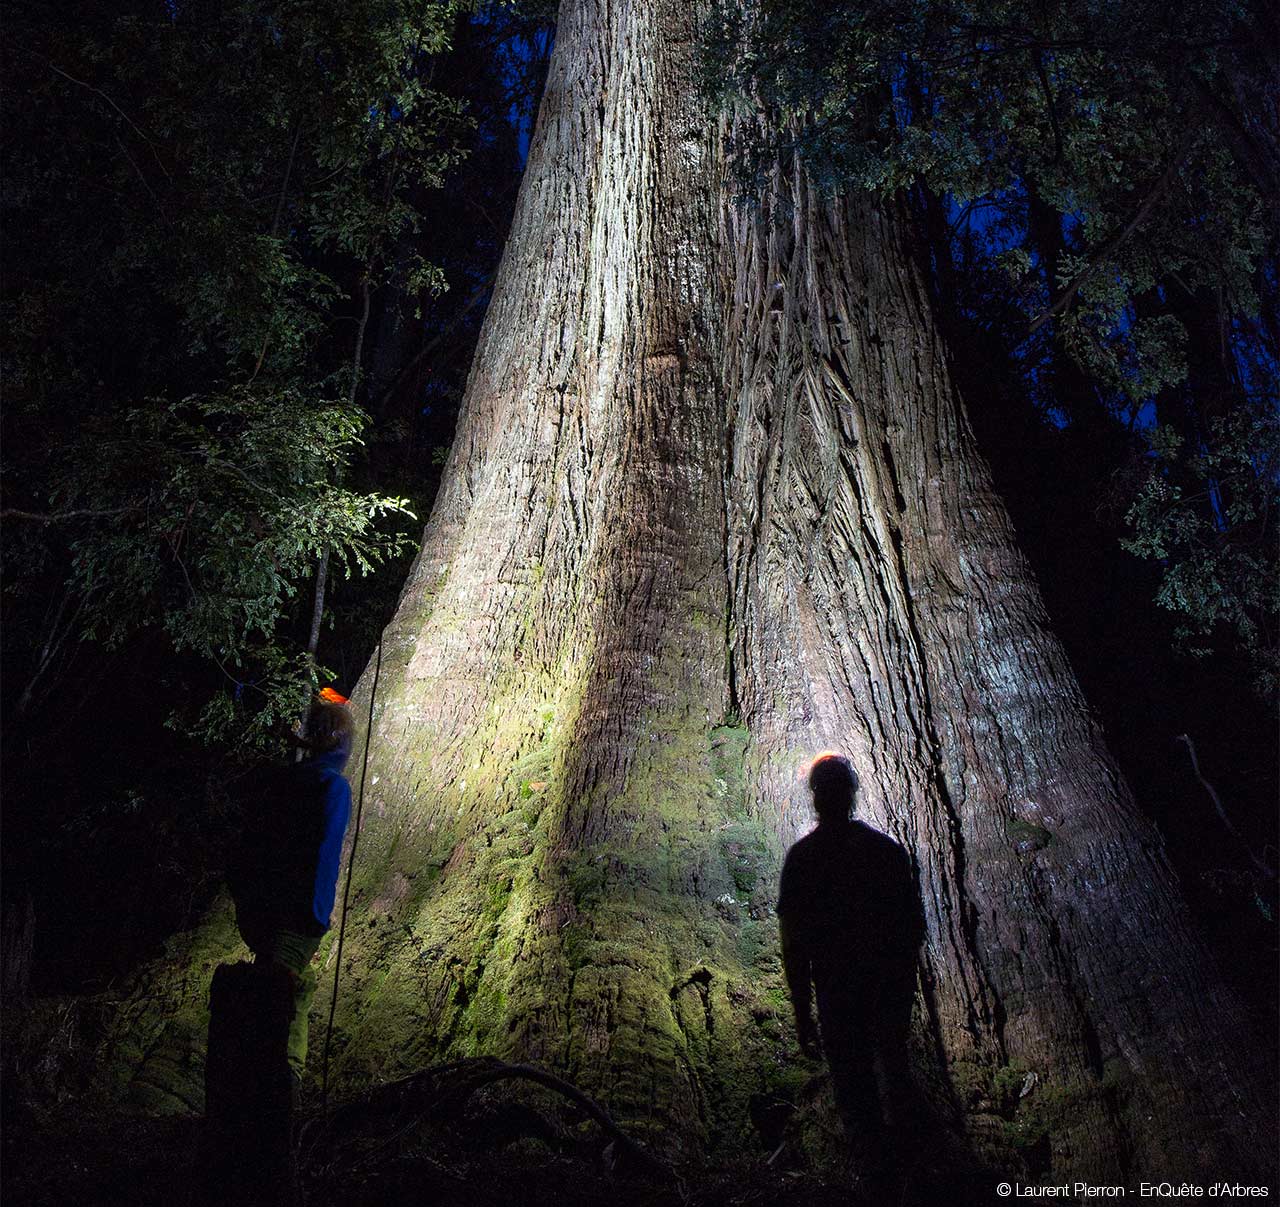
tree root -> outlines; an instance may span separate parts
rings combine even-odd
[[[350,1132],[379,1119],[412,1117],[377,1146],[379,1152],[394,1144],[428,1116],[457,1117],[476,1090],[504,1081],[525,1080],[557,1093],[583,1110],[610,1138],[615,1161],[628,1162],[665,1181],[679,1181],[674,1170],[626,1133],[602,1105],[565,1079],[535,1065],[506,1063],[493,1058],[477,1058],[442,1064],[367,1091],[304,1122],[303,1145],[313,1149],[333,1137],[335,1133]]]

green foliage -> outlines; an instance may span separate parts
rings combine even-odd
[[[93,623],[114,636],[129,623],[120,614],[139,592],[154,598],[163,583],[164,569],[145,559],[152,549],[164,546],[178,566],[189,597],[171,631],[177,646],[196,645],[225,654],[247,633],[270,636],[280,618],[281,600],[295,593],[293,582],[307,573],[321,552],[332,548],[343,564],[366,573],[404,538],[384,538],[371,527],[378,515],[403,510],[403,500],[359,494],[332,486],[328,477],[344,462],[364,417],[342,403],[310,405],[294,393],[254,395],[241,386],[223,393],[127,411],[122,436],[103,431],[95,442],[98,458],[91,481],[71,477],[55,492],[107,514],[141,511],[138,521],[101,538],[75,542],[75,569],[86,593],[101,593],[104,605]]]
[[[1192,654],[1209,653],[1205,640],[1221,626],[1230,628],[1251,656],[1260,694],[1274,694],[1280,669],[1274,625],[1280,610],[1280,581],[1273,572],[1268,523],[1280,502],[1280,417],[1273,412],[1250,415],[1237,413],[1213,420],[1210,440],[1201,448],[1190,448],[1175,429],[1163,424],[1148,432],[1152,456],[1126,518],[1132,534],[1121,543],[1131,552],[1159,560],[1164,568],[1157,601],[1183,619],[1176,634]]]
[[[1142,170],[1191,161],[1218,184],[1237,179],[1242,169],[1212,136],[1203,89],[1222,86],[1233,54],[1250,32],[1247,6],[1228,0],[1184,6],[1176,13],[1150,2],[1128,5],[1068,0],[1030,7],[1015,0],[877,0],[873,3],[773,0],[747,5],[726,0],[713,6],[704,37],[707,86],[722,102],[762,104],[771,117],[770,128],[738,139],[739,166],[749,180],[768,170],[780,151],[799,151],[815,179],[834,190],[853,186],[887,193],[919,184],[967,203],[1025,182],[1064,213],[1077,215],[1087,238],[1112,232],[1109,209],[1126,192],[1157,182]],[[1258,193],[1246,186],[1243,196],[1226,201],[1211,224],[1232,238],[1257,219]]]
[[[175,651],[193,650],[228,675],[225,695],[204,708],[196,728],[207,736],[263,739],[275,719],[294,715],[319,671],[304,649],[311,602],[304,590],[323,556],[340,575],[366,574],[405,547],[406,499],[351,487],[367,417],[358,407],[370,319],[384,293],[407,298],[410,308],[444,288],[443,274],[419,253],[425,201],[460,157],[469,126],[460,102],[430,85],[466,5],[459,0],[216,4],[195,0],[138,3],[86,7],[81,20],[54,24],[15,16],[7,31],[6,224],[12,244],[33,250],[11,262],[2,309],[13,338],[5,369],[7,443],[4,488],[11,521],[5,602],[13,617],[69,584],[77,636],[118,646],[148,627],[164,632]],[[44,640],[34,619],[27,642]]]
[[[404,533],[379,531],[376,521],[388,515],[410,515],[403,500],[342,489],[329,480],[345,463],[364,418],[342,402],[311,403],[293,392],[255,393],[247,387],[230,387],[226,392],[169,403],[159,399],[125,413],[119,431],[90,425],[89,436],[98,455],[90,471],[74,456],[51,494],[55,507],[82,506],[110,519],[109,523],[84,527],[71,543],[73,582],[87,601],[85,634],[118,645],[141,623],[160,623],[176,650],[190,649],[217,663],[231,678],[239,696],[249,675],[263,706],[254,713],[252,733],[264,735],[280,713],[296,717],[316,670],[305,656],[291,654],[275,642],[289,603],[326,550],[345,573],[367,573],[406,544]],[[230,698],[220,697],[204,712],[201,730],[212,738],[236,716]],[[139,617],[138,600],[149,602]]]

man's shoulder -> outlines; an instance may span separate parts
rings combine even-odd
[[[322,803],[327,811],[350,807],[352,796],[349,780],[340,771],[330,768],[321,768],[316,770],[313,781],[316,798]]]
[[[812,849],[819,839],[819,831],[815,828],[797,839],[788,849],[787,858],[794,856],[803,857],[806,852]]]
[[[292,769],[296,783],[328,787],[336,783],[348,784],[343,768],[321,757],[313,757],[296,764]]]
[[[850,824],[850,835],[853,840],[865,846],[873,848],[891,857],[907,858],[906,850],[897,840],[880,830],[858,819],[853,819]]]
[[[783,861],[780,879],[777,909],[780,914],[791,910],[812,892],[812,868],[819,854],[816,829],[803,836],[790,846]]]
[[[820,825],[797,840],[789,848],[783,865],[789,862],[799,863],[826,858],[852,845],[863,850],[872,850],[885,853],[898,852],[905,855],[903,848],[896,840],[872,826],[857,819],[850,819],[849,823],[842,825],[830,824]]]

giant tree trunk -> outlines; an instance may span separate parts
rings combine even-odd
[[[635,1114],[694,1133],[746,1115],[747,1065],[764,1056],[752,1010],[768,1021],[777,1011],[754,987],[753,958],[772,965],[763,883],[751,918],[747,878],[773,869],[764,834],[743,808],[742,730],[728,723],[723,393],[719,383],[718,158],[696,98],[691,10],[687,4],[566,4],[530,159],[444,482],[398,614],[387,634],[360,867],[362,940],[342,1019],[362,1015],[341,1067],[349,1075],[422,1060],[447,1048],[520,1055],[554,1064]]]
[[[720,139],[697,99],[689,0],[566,0],[529,164],[440,497],[385,645],[335,1049],[340,1079],[388,1076],[455,1053],[481,1052],[544,1061],[608,1100],[615,1112],[702,1144],[746,1128],[748,1095],[795,1074],[771,908],[779,852],[810,823],[796,774],[823,747],[847,750],[862,776],[864,812],[913,852],[928,920],[918,1027],[973,1135],[989,1147],[1041,1141],[1059,1175],[1236,1176],[1264,1124],[1250,1063],[1232,1055],[1240,1020],[1195,940],[1154,832],[1138,815],[1079,692],[964,419],[894,205],[823,201],[792,168],[779,169],[763,210],[747,215],[727,206]]]

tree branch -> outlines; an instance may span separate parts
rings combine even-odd
[[[58,659],[68,637],[73,630],[88,601],[88,596],[79,597],[74,610],[64,626],[60,627],[68,605],[73,597],[68,589],[63,594],[40,654],[37,666],[20,697],[16,706],[17,716],[24,716],[35,701],[35,689],[45,674]],[[52,682],[57,683],[57,675]],[[48,688],[43,697],[48,695]]]
[[[44,524],[61,522],[70,519],[89,517],[103,518],[124,514],[138,510],[137,504],[113,509],[76,509],[55,513],[39,513],[13,508],[0,509],[0,520],[19,519]]]
[[[97,94],[111,106],[121,117],[147,144],[161,171],[168,181],[173,179],[161,160],[153,142],[116,102],[100,88],[72,76],[47,59],[49,68],[70,82]]]
[[[499,1063],[497,1067],[483,1071],[468,1080],[467,1093],[471,1092],[483,1085],[505,1080],[521,1079],[530,1081],[563,1095],[584,1109],[628,1154],[653,1171],[669,1176],[673,1173],[667,1165],[645,1149],[620,1128],[605,1108],[571,1083],[555,1075],[531,1065]]]
[[[302,121],[298,120],[296,124],[269,234],[272,239],[277,237],[283,214],[302,126]],[[269,345],[270,329],[265,335],[257,362],[247,384],[251,385],[261,371]]]
[[[1251,861],[1258,870],[1272,880],[1277,879],[1277,870],[1254,854],[1248,843],[1237,830],[1228,816],[1218,793],[1210,782],[1205,779],[1201,772],[1194,743],[1188,734],[1180,734],[1175,740],[1185,743],[1190,757],[1194,774],[1208,794],[1221,821],[1234,838],[1245,848]]]
[[[1177,172],[1185,162],[1189,153],[1189,148],[1184,148],[1170,163],[1162,175],[1155,183],[1130,221],[1110,238],[1090,254],[1084,267],[1073,277],[1057,300],[1029,326],[1028,335],[1033,334],[1051,318],[1060,314],[1071,304],[1082,285],[1092,276],[1102,261],[1124,243],[1146,219],[1172,182]]]
[[[433,1091],[432,1098],[437,1105],[467,1098],[483,1086],[506,1080],[530,1081],[567,1098],[583,1109],[613,1140],[621,1150],[651,1172],[667,1180],[676,1177],[671,1167],[647,1150],[623,1130],[604,1107],[570,1082],[545,1070],[529,1064],[510,1064],[491,1058],[451,1062],[424,1070],[401,1080],[381,1086],[365,1094],[359,1102],[348,1102],[338,1108],[333,1118],[333,1124],[345,1123],[370,1111],[380,1113],[390,1108],[398,1113]],[[453,1084],[440,1085],[447,1077]]]
[[[1063,154],[1063,141],[1050,84],[1044,65],[1042,52],[1038,51],[1033,55],[1033,59],[1045,98],[1054,136],[1055,150],[1052,164],[1056,165],[1061,162]]]
[[[1189,73],[1191,82],[1201,100],[1205,102],[1234,145],[1238,157],[1245,167],[1247,173],[1261,196],[1275,195],[1280,186],[1280,164],[1275,147],[1266,147],[1248,128],[1231,106],[1213,89],[1194,73]],[[1275,214],[1273,207],[1268,207],[1274,220]]]
[[[392,382],[381,394],[375,408],[381,410],[386,404],[391,395],[405,382],[422,361],[432,354],[452,336],[469,313],[476,308],[491,288],[496,277],[496,270],[484,279],[460,308],[451,323],[432,339],[407,362]]]

